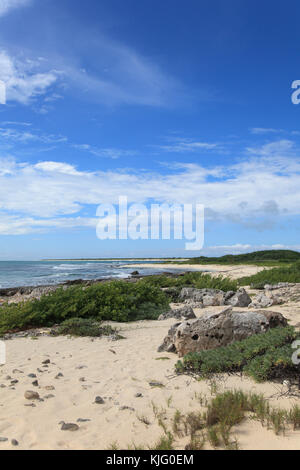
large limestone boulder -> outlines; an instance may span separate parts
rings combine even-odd
[[[280,313],[260,310],[252,312],[233,312],[231,306],[218,313],[206,313],[200,319],[186,321],[182,323],[178,323],[171,328],[163,343],[159,348],[159,351],[175,351],[181,357],[190,352],[213,349],[233,343],[247,338],[255,334],[265,332],[271,328],[278,326],[286,326],[287,321]]]
[[[232,291],[226,292],[216,289],[209,289],[183,288],[179,295],[179,300],[187,304],[203,308],[211,306],[216,306],[231,305],[235,307],[247,307],[251,303],[251,299],[247,293],[244,288],[240,288],[237,292]]]

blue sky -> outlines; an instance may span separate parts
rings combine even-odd
[[[277,2],[249,0],[189,1],[101,0],[0,0],[0,80],[6,84],[7,104],[0,104],[0,259],[36,259],[45,257],[156,256],[216,255],[262,249],[286,247],[299,250],[300,204],[300,107],[291,103],[292,81],[300,79],[299,62],[300,31],[298,21],[300,6],[296,1]],[[200,203],[205,205],[205,245],[201,253],[184,251],[185,241],[99,241],[96,236],[96,210],[99,203],[117,203],[119,195],[127,195],[130,203]]]

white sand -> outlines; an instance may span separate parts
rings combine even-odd
[[[233,279],[237,279],[241,277],[253,275],[265,269],[271,269],[267,268],[249,265],[208,265],[186,264],[173,264],[169,263],[163,264],[156,263],[150,264],[136,263],[138,264],[123,265],[122,267],[138,269],[143,269],[147,268],[156,269],[158,268],[164,271],[173,270],[186,271],[184,270],[199,271],[207,271],[214,275],[220,275],[227,276]]]
[[[154,417],[152,404],[167,411],[164,423],[171,428],[171,421],[176,409],[186,412],[200,410],[200,404],[195,394],[203,393],[210,398],[210,386],[208,382],[195,380],[187,376],[174,376],[174,366],[178,358],[175,354],[155,352],[169,328],[174,322],[174,318],[160,322],[144,321],[120,326],[126,339],[114,342],[105,338],[93,340],[87,338],[41,337],[37,340],[27,339],[14,339],[6,342],[7,350],[7,364],[0,368],[0,384],[6,384],[7,388],[0,388],[0,437],[7,437],[10,441],[0,444],[0,449],[12,449],[10,439],[18,439],[20,449],[106,449],[114,442],[118,442],[120,448],[126,448],[131,444],[152,446],[162,434],[162,430],[158,425]],[[286,436],[278,436],[255,421],[247,420],[234,430],[241,449],[300,449],[300,432],[287,431]],[[220,390],[238,388],[264,393],[266,398],[279,393],[284,388],[274,383],[256,384],[252,380],[235,376],[224,376],[220,383]],[[26,390],[37,391],[42,398],[51,393],[54,397],[36,403],[35,408],[23,406],[32,403],[23,397]],[[299,305],[291,305],[275,308],[290,317],[294,325],[300,321]],[[61,431],[59,421],[75,423],[78,418],[91,419],[88,423],[79,423],[80,429],[75,432]],[[271,398],[272,405],[290,408],[297,398]],[[32,387],[29,373],[36,373],[40,387]],[[9,387],[10,381],[6,379],[7,374],[20,381],[13,388]],[[92,403],[98,394],[106,400],[104,406]],[[187,438],[176,440],[176,448],[181,449],[187,444]],[[164,388],[151,388],[149,381],[158,381],[164,384]],[[146,416],[151,424],[147,426],[139,420],[139,416]],[[42,361],[48,358],[52,361],[48,368],[42,368]],[[136,411],[120,410],[121,406],[133,407]],[[55,391],[46,390],[45,386],[55,386]],[[64,373],[62,378],[54,379],[58,372]],[[143,393],[143,398],[134,397],[138,393]],[[169,360],[155,360],[166,356]],[[43,369],[43,373],[37,372],[37,368]],[[78,381],[85,376],[86,382]],[[219,307],[212,308],[218,311]]]

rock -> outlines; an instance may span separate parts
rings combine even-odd
[[[157,351],[160,352],[166,351],[167,352],[176,352],[174,341],[175,334],[177,330],[177,328],[182,324],[180,323],[176,323],[170,328],[167,335],[164,339],[162,344],[158,347]]]
[[[11,381],[11,385],[13,385],[17,384],[19,381],[16,379]]]
[[[231,307],[225,309],[218,313],[207,313],[198,319],[175,324],[169,331],[168,334],[160,348],[160,352],[163,350],[169,350],[172,346],[174,351],[181,357],[190,352],[213,349],[223,346],[248,338],[248,337],[268,330],[277,326],[286,326],[287,321],[280,313],[261,310],[252,312],[233,312]]]
[[[136,398],[140,398],[144,396],[143,395],[142,393],[136,393],[135,396]]]
[[[58,378],[64,377],[62,373],[58,373],[55,377],[55,379],[60,379]]]
[[[14,446],[18,446],[19,444],[19,443],[16,439],[12,439],[11,442],[12,445]]]
[[[51,385],[52,386],[45,386],[44,389],[48,391],[52,391],[55,390],[55,387]]]
[[[92,420],[90,419],[86,419],[78,418],[77,421],[78,423],[82,423],[89,422]]]
[[[29,400],[35,400],[40,399],[40,397],[38,393],[33,391],[26,391],[24,395],[25,398]]]
[[[165,386],[162,384],[162,383],[154,381],[150,382],[149,381],[149,385],[152,387],[156,387],[161,388]]]
[[[44,365],[46,365],[50,364],[50,360],[48,358],[47,360],[45,360],[41,363]]]
[[[122,411],[126,410],[135,411],[135,409],[131,407],[127,406],[122,406],[118,408],[120,409],[118,410]]]
[[[8,438],[4,437],[0,437],[0,442],[7,442],[8,440]]]
[[[105,402],[102,397],[98,396],[95,398],[95,399],[94,403],[97,404],[105,404]]]
[[[269,307],[273,305],[279,305],[283,303],[283,301],[279,296],[275,295],[271,292],[266,291],[268,292],[264,293],[261,293],[254,297],[251,303],[252,304],[249,304],[248,308],[264,308]]]
[[[131,274],[131,276],[138,276],[139,275],[139,271],[133,271]]]
[[[32,382],[32,385],[36,387],[40,386],[39,385],[38,380],[36,380]]]
[[[249,307],[247,306],[251,303],[251,299],[250,297],[247,293],[244,288],[240,288],[236,293],[225,301],[225,305],[230,305],[234,307]]]
[[[79,430],[79,426],[78,425],[73,423],[69,423],[61,422],[61,430],[64,431],[69,431],[74,432]]]
[[[50,399],[56,397],[52,394],[49,394],[44,397],[46,399]]]
[[[170,311],[163,314],[157,319],[159,320],[163,320],[171,318],[182,319],[182,318],[187,319],[197,318],[191,306],[185,305],[185,306],[178,308],[170,310]]]
[[[36,374],[32,373],[27,375],[29,376],[27,377],[32,378],[36,378],[37,377]]]

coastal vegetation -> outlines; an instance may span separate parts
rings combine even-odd
[[[234,434],[240,425],[248,420],[254,420],[273,432],[277,435],[284,435],[287,430],[296,431],[300,429],[300,407],[295,404],[289,409],[283,409],[271,406],[268,400],[261,394],[239,390],[229,390],[221,392],[214,390],[210,398],[203,395],[195,395],[194,399],[199,402],[199,409],[195,411],[186,413],[178,409],[170,416],[168,410],[157,406],[152,402],[152,407],[155,420],[162,430],[160,438],[152,444],[132,444],[128,446],[128,450],[176,450],[180,441],[188,439],[185,450],[201,450],[208,447],[216,449],[239,450],[239,443]],[[148,427],[151,423],[148,417],[137,416],[137,419]],[[114,442],[108,449],[119,450],[118,443]]]
[[[99,283],[87,287],[79,285],[61,287],[47,295],[43,295],[40,300],[29,301],[11,305],[5,304],[0,308],[0,335],[33,327],[50,326],[60,324],[66,320],[74,318],[92,319],[96,321],[106,321],[127,322],[141,320],[156,320],[163,313],[169,310],[170,297],[167,292],[163,292],[161,288],[166,287],[174,287],[179,289],[185,286],[191,286],[199,288],[209,287],[226,291],[231,290],[236,290],[237,286],[236,282],[220,277],[214,277],[201,273],[186,273],[185,275],[174,278],[166,276],[150,276],[135,282],[128,282],[121,280]]]
[[[258,382],[276,379],[299,378],[299,367],[293,363],[292,358],[295,352],[292,348],[292,344],[297,338],[300,339],[300,335],[296,333],[293,327],[289,326],[284,328],[274,328],[265,333],[254,335],[242,341],[236,342],[225,347],[210,350],[191,353],[188,354],[176,364],[176,369],[177,373],[190,373],[205,377],[215,373],[227,373],[242,372],[251,377]]]
[[[262,251],[258,251],[250,253],[241,254],[233,255],[226,255],[218,257],[207,257],[203,256],[192,258],[186,261],[183,261],[182,264],[213,264],[224,265],[245,264],[258,265],[273,266],[281,264],[289,264],[300,260],[300,253],[296,251],[290,250],[266,250]]]
[[[264,288],[264,285],[269,284],[276,284],[280,282],[295,283],[300,283],[300,260],[294,263],[287,266],[283,266],[267,270],[264,270],[254,275],[240,278],[238,281],[239,285],[244,286],[249,285],[254,288],[261,289],[259,288]]]
[[[237,282],[228,278],[221,276],[213,276],[200,272],[188,272],[184,274],[176,277],[171,277],[163,275],[155,275],[144,278],[144,282],[147,284],[162,288],[173,287],[179,288],[188,287],[193,287],[198,289],[202,289],[206,288],[223,290],[224,292],[237,290]]]
[[[119,322],[126,322],[147,319],[157,319],[161,313],[169,309],[169,299],[163,291],[150,283],[141,280],[135,283],[130,283],[123,281],[117,281],[95,284],[89,287],[73,286],[66,288],[60,288],[48,295],[43,295],[40,300],[36,300],[7,305],[3,305],[0,310],[0,335],[9,332],[28,328],[44,326],[53,326],[71,318],[91,318],[99,322],[107,320]]]

